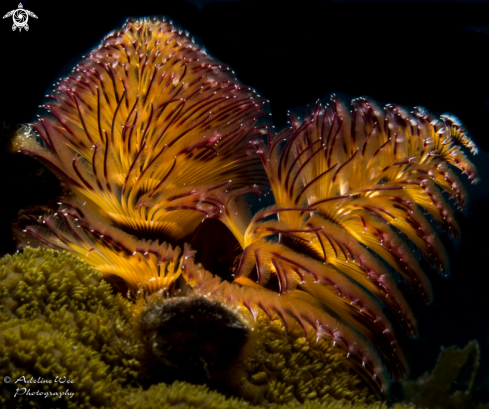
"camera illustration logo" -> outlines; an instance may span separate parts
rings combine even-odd
[[[37,19],[38,18],[33,12],[24,9],[22,3],[19,3],[18,8],[9,12],[3,16],[3,19],[12,16],[13,20],[13,24],[12,29],[14,32],[18,27],[20,32],[23,28],[27,31],[29,30],[28,21],[29,16]]]

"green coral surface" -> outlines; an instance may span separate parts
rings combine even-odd
[[[158,382],[157,371],[172,370],[167,367],[158,367],[138,329],[138,308],[119,294],[115,294],[111,286],[102,279],[102,274],[67,253],[50,250],[25,248],[22,253],[0,258],[0,407],[26,407],[79,408],[102,407],[139,408],[285,408],[325,408],[378,409],[387,407],[385,403],[377,402],[353,372],[344,358],[328,340],[317,341],[299,336],[286,336],[280,324],[275,321],[271,323],[263,317],[258,318],[254,336],[229,369],[228,382],[224,394],[205,386],[176,381],[170,385]],[[398,405],[399,408],[413,407]]]
[[[286,337],[283,324],[279,319],[272,322],[263,314],[258,317],[257,321],[255,338],[243,352],[241,359],[232,369],[233,374],[228,377],[235,381],[234,389],[238,395],[254,403],[285,403],[290,402],[303,403],[308,400],[327,401],[331,399],[350,401],[356,403],[374,403],[375,399],[368,389],[352,369],[343,351],[333,345],[332,341],[328,338],[316,340],[311,333],[307,339],[299,328]]]
[[[2,385],[0,401],[5,404],[13,399],[19,407],[37,406],[48,398],[61,406],[76,407],[113,406],[119,397],[112,392],[132,383],[138,377],[144,352],[143,344],[132,335],[134,318],[130,303],[119,296],[114,295],[111,287],[103,280],[101,274],[68,254],[50,250],[25,248],[22,253],[13,256],[7,255],[0,262],[0,377],[9,376],[13,383]],[[54,395],[43,398],[36,395],[29,397],[22,388],[44,392],[60,392],[68,390],[75,394],[72,398],[65,396],[61,397]],[[66,378],[73,383],[56,384],[16,382],[21,376],[26,380]]]

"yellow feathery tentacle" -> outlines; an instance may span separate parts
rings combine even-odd
[[[252,92],[238,83],[229,69],[215,62],[170,23],[159,21],[129,21],[123,29],[108,36],[99,48],[86,57],[59,86],[51,96],[55,101],[44,105],[50,114],[31,125],[43,142],[38,143],[35,134],[19,136],[15,144],[17,149],[40,158],[63,179],[78,197],[88,201],[94,210],[114,225],[141,238],[163,238],[174,241],[182,238],[194,230],[204,215],[210,216],[216,211],[215,204],[204,200],[211,194],[218,196],[227,191],[265,183],[256,150],[250,141],[261,133],[255,126],[263,104],[254,100]]]
[[[310,114],[300,123],[292,118],[292,128],[269,138],[268,146],[258,142],[256,144],[269,179],[276,204],[253,218],[245,233],[243,258],[236,274],[236,282],[242,285],[259,285],[272,289],[275,281],[283,300],[294,294],[307,294],[358,331],[381,352],[381,357],[393,378],[400,379],[405,371],[405,363],[396,353],[384,354],[386,347],[380,345],[382,338],[373,323],[381,322],[388,329],[388,322],[372,300],[373,295],[393,312],[411,335],[416,333],[414,318],[404,298],[395,285],[387,266],[375,257],[374,252],[428,302],[432,299],[430,283],[413,252],[410,244],[433,265],[442,272],[447,270],[448,262],[442,244],[433,227],[422,214],[421,209],[431,214],[436,222],[454,235],[459,231],[451,208],[439,189],[446,191],[461,206],[465,200],[465,193],[458,179],[448,167],[452,165],[459,168],[474,182],[478,179],[475,169],[458,147],[467,145],[474,153],[476,148],[456,121],[445,116],[437,120],[419,109],[412,115],[390,105],[381,110],[364,99],[353,100],[351,115],[346,107],[333,99],[330,106],[323,107],[318,103]],[[266,237],[279,235],[279,243],[268,242]],[[345,299],[361,305],[360,314]],[[395,339],[392,334],[391,345],[395,351]],[[265,219],[276,214],[277,220]],[[408,242],[403,242],[401,233]]]
[[[336,345],[342,348],[347,352],[347,356],[367,383],[371,384],[374,390],[382,393],[386,381],[384,371],[376,350],[358,334],[332,316],[316,298],[303,291],[293,290],[285,296],[281,296],[274,291],[267,289],[245,277],[240,277],[233,283],[226,282],[208,272],[200,265],[195,265],[188,246],[185,246],[182,261],[183,274],[188,283],[192,286],[195,293],[203,295],[211,299],[216,299],[235,308],[248,311],[255,319],[262,310],[271,320],[278,318],[283,321],[287,330],[299,325],[306,335],[312,330],[319,337],[327,336],[331,337]],[[352,305],[352,309],[358,307]],[[401,355],[396,355],[401,359]]]
[[[147,240],[138,240],[134,237],[108,224],[89,209],[87,205],[75,201],[63,203],[55,214],[35,218],[32,222],[24,231],[49,247],[70,252],[94,268],[102,272],[105,278],[115,276],[123,278],[134,298],[139,290],[150,293],[162,290],[170,294],[172,293],[182,272],[180,268],[181,249],[165,242],[161,243]]]

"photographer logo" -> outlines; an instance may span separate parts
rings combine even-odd
[[[33,12],[24,9],[22,3],[19,3],[18,9],[12,10],[2,17],[5,18],[12,16],[13,22],[12,30],[14,31],[18,28],[21,32],[23,27],[27,31],[29,30],[28,21],[29,16],[33,17],[37,19],[38,18]]]

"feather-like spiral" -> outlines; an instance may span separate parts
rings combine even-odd
[[[129,20],[123,28],[104,39],[101,45],[74,68],[73,73],[61,81],[51,95],[52,101],[43,106],[50,113],[31,125],[37,134],[21,135],[15,143],[18,150],[38,157],[64,181],[80,199],[87,200],[95,211],[112,224],[137,237],[179,240],[193,231],[202,218],[220,211],[224,194],[229,191],[267,182],[260,170],[259,160],[250,141],[260,133],[255,124],[263,103],[254,99],[252,91],[238,83],[229,69],[210,58],[185,35],[166,21],[135,21]]]
[[[352,101],[351,111],[333,98],[330,105],[322,106],[319,102],[302,122],[291,117],[292,128],[269,137],[268,146],[258,142],[257,148],[269,178],[276,205],[255,215],[242,238],[245,250],[234,281],[249,286],[248,277],[253,277],[255,283],[269,288],[276,287],[285,300],[298,292],[311,296],[336,317],[359,332],[378,353],[394,380],[402,378],[406,371],[406,365],[395,339],[392,327],[378,302],[388,307],[412,337],[416,334],[416,324],[409,307],[389,271],[389,265],[428,303],[431,299],[430,283],[413,250],[417,252],[443,274],[448,268],[448,261],[434,226],[425,219],[423,211],[430,213],[437,224],[453,235],[458,235],[458,228],[451,208],[442,192],[446,192],[462,207],[466,196],[460,181],[448,165],[456,166],[474,182],[478,179],[475,168],[460,150],[459,145],[468,146],[475,154],[475,147],[459,124],[445,115],[439,121],[420,109],[409,115],[399,108],[389,105],[382,110],[363,98]],[[278,244],[268,238],[279,234]],[[298,314],[309,314],[302,308],[297,308]]]

